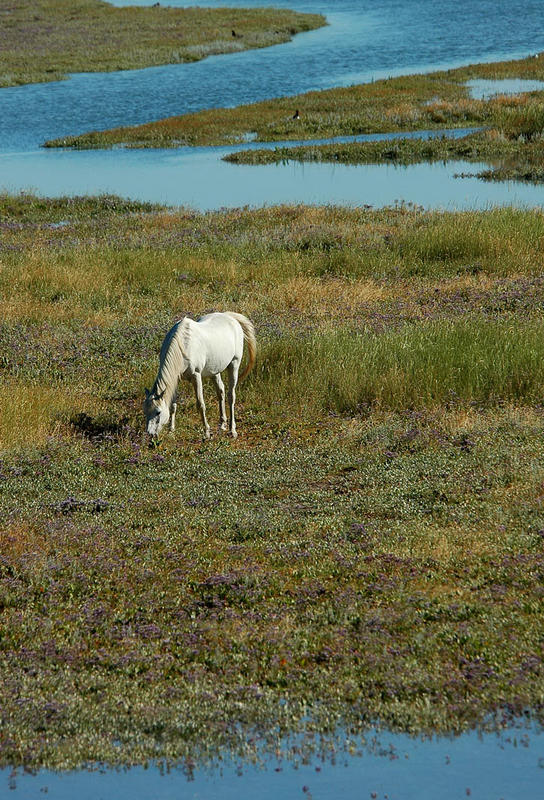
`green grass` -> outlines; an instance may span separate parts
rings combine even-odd
[[[509,209],[464,213],[292,207],[201,214],[127,202],[114,197],[45,200],[25,195],[0,197],[0,369],[4,388],[0,429],[0,764],[67,769],[97,761],[118,764],[214,758],[223,747],[250,759],[257,750],[282,748],[281,738],[304,727],[332,735],[346,724],[354,736],[373,724],[416,733],[456,732],[527,712],[541,720],[544,699],[542,634],[544,435],[542,213]],[[143,435],[142,392],[156,373],[160,342],[177,315],[214,309],[240,310],[255,322],[259,347],[256,369],[238,391],[238,440],[219,435],[203,443],[190,387],[181,386],[177,431],[152,448]],[[219,417],[210,385],[205,390],[211,424]]]
[[[454,399],[461,403],[489,404],[497,401],[539,403],[544,399],[544,327],[541,318],[522,324],[519,320],[491,321],[473,314],[470,320],[434,321],[388,333],[354,332],[348,331],[317,333],[307,338],[297,335],[281,339],[263,351],[260,376],[255,391],[278,401],[286,408],[294,404],[301,412],[315,417],[327,410],[355,415],[360,408],[379,408],[398,411],[410,408],[437,408]]]
[[[268,8],[249,10],[230,8],[208,9],[204,8],[138,7],[114,7],[100,0],[20,0],[17,4],[3,3],[0,7],[2,23],[2,46],[0,50],[0,86],[59,80],[74,72],[98,72],[142,68],[157,65],[195,61],[214,54],[235,52],[289,41],[293,35],[326,24],[322,16]]]

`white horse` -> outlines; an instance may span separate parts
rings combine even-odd
[[[159,372],[151,390],[145,390],[144,409],[147,433],[155,438],[170,419],[170,431],[175,429],[176,402],[178,382],[182,377],[194,385],[197,405],[201,415],[205,438],[210,437],[210,427],[207,420],[202,387],[202,377],[213,377],[219,402],[220,420],[220,430],[227,430],[227,419],[225,407],[225,389],[220,373],[227,368],[229,380],[228,398],[229,404],[229,430],[233,438],[237,437],[234,413],[235,392],[245,339],[248,345],[249,361],[240,378],[244,379],[254,366],[256,354],[256,339],[253,325],[244,315],[232,312],[216,312],[204,316],[197,321],[186,317],[174,325],[167,334],[161,347]]]

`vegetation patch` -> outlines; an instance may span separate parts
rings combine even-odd
[[[225,156],[224,160],[231,163],[251,165],[281,163],[288,161],[311,162],[324,162],[346,164],[384,164],[407,165],[416,163],[457,160],[476,163],[487,162],[492,164],[491,168],[478,171],[475,176],[487,180],[515,180],[538,184],[544,180],[544,171],[542,167],[544,156],[544,140],[539,133],[531,137],[520,133],[516,136],[507,136],[503,130],[492,129],[459,137],[444,136],[423,139],[408,137],[385,141],[372,141],[315,145],[309,144],[300,146],[236,151]],[[462,173],[459,177],[471,177],[471,173]]]
[[[345,724],[353,735],[376,723],[409,732],[452,732],[476,725],[498,725],[527,710],[541,720],[544,691],[543,587],[544,551],[543,216],[538,212],[508,209],[464,213],[291,207],[199,213],[140,205],[111,197],[48,200],[0,195],[0,367],[4,389],[0,431],[0,764],[72,768],[97,761],[115,764],[209,759],[223,748],[248,756],[301,729],[330,733]],[[175,318],[215,309],[239,309],[256,323],[259,347],[257,368],[239,389],[239,439],[218,435],[203,443],[190,389],[182,387],[177,431],[152,448],[143,434],[142,393],[157,372],[159,343]],[[214,392],[208,387],[209,418],[218,420]]]
[[[525,122],[529,125],[529,131],[542,130],[542,93],[538,92],[514,97],[501,96],[485,100],[471,99],[466,83],[470,79],[507,77],[544,79],[544,57],[532,57],[515,61],[476,65],[421,75],[402,76],[349,87],[310,92],[302,95],[273,99],[234,108],[211,109],[136,126],[86,133],[76,137],[63,137],[47,142],[46,146],[86,148],[102,148],[120,144],[132,147],[176,147],[184,145],[218,145],[242,142],[250,136],[257,141],[306,140],[363,134],[418,130],[461,128],[501,125],[505,115],[511,115],[513,124],[520,124],[515,118],[516,113],[536,100],[540,110],[536,113],[530,112]]]
[[[0,2],[0,86],[59,80],[74,72],[98,72],[141,68],[158,65],[196,61],[211,55],[234,52],[286,42],[295,34],[325,25],[323,16],[276,9],[196,8],[174,8],[158,3],[151,7],[114,7],[101,0],[20,0],[16,4]]]

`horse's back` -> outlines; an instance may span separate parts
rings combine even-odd
[[[243,332],[239,323],[234,317],[227,313],[219,312],[214,312],[200,317],[196,324],[203,334],[213,343],[222,339],[235,343],[243,342]]]
[[[232,361],[236,359],[241,360],[243,351],[243,331],[239,323],[232,317],[225,313],[213,312],[200,318],[191,329],[193,349],[193,356],[198,364],[199,370],[204,376],[217,374],[227,368]]]

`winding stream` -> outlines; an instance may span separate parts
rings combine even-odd
[[[496,204],[542,205],[544,194],[540,187],[506,183],[491,184],[473,179],[455,179],[455,173],[476,171],[477,165],[458,163],[395,167],[390,165],[346,167],[327,164],[287,164],[244,167],[223,163],[220,158],[233,148],[185,148],[178,151],[57,151],[40,149],[46,139],[125,124],[133,124],[208,107],[236,105],[276,96],[480,61],[519,57],[544,49],[540,3],[517,0],[385,0],[378,4],[370,0],[279,0],[274,4],[327,15],[329,26],[295,37],[292,42],[271,48],[209,58],[202,62],[104,74],[78,74],[65,81],[0,90],[0,188],[10,191],[32,190],[42,195],[115,193],[133,198],[190,206],[198,209],[283,203],[342,204],[381,206],[403,201],[433,208],[485,208]],[[258,6],[259,0],[241,0],[237,5]],[[170,0],[170,5],[191,5],[180,0]],[[213,0],[201,0],[200,5],[214,5]]]

